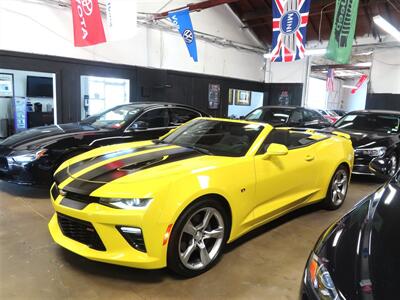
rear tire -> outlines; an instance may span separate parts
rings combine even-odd
[[[348,189],[349,183],[349,172],[348,168],[344,165],[340,165],[336,170],[330,182],[326,197],[322,204],[325,209],[330,210],[335,210],[339,208],[343,203],[346,197]]]
[[[202,274],[214,266],[222,255],[230,231],[227,213],[221,203],[212,199],[201,199],[190,205],[181,215],[178,219],[173,228],[168,246],[167,259],[167,265],[170,270],[183,277],[193,277]]]

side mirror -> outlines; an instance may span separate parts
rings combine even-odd
[[[268,159],[273,156],[282,156],[287,155],[289,150],[288,149],[285,145],[273,143],[271,144],[270,144],[266,152],[263,157],[264,160]]]
[[[388,162],[384,159],[380,158],[376,158],[372,160],[369,165],[369,168],[372,173],[380,178],[385,179],[389,179],[390,177],[388,174]]]
[[[141,131],[139,130],[144,130],[148,129],[148,123],[143,121],[139,121],[135,122],[131,125],[130,130],[137,131],[135,130]]]

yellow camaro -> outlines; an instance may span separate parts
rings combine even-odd
[[[286,128],[276,129],[267,124],[220,119],[198,118],[187,123],[158,140],[108,146],[96,149],[75,157],[63,163],[55,173],[55,182],[51,190],[52,202],[56,212],[49,223],[50,234],[58,244],[78,254],[93,260],[139,268],[153,269],[166,267],[183,276],[195,276],[211,268],[220,256],[225,245],[253,229],[297,208],[320,201],[328,209],[337,209],[344,201],[353,164],[353,150],[349,137],[341,133],[325,134]]]

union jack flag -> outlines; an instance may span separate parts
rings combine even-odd
[[[273,25],[272,56],[271,61],[280,62],[289,62],[301,59],[305,56],[306,31],[307,27],[310,5],[311,0],[272,0],[273,10]]]

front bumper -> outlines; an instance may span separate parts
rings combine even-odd
[[[55,211],[56,211],[49,223],[49,230],[54,241],[61,246],[77,254],[85,257],[91,260],[137,268],[146,269],[158,269],[166,266],[166,256],[167,246],[163,244],[163,237],[168,224],[164,224],[157,222],[157,217],[150,218],[151,211],[143,210],[131,210],[113,209],[97,203],[91,203],[82,209],[76,209],[60,204],[64,197],[56,194],[52,187],[51,197]],[[105,250],[97,250],[92,248],[88,245],[71,238],[64,235],[57,216],[58,214],[85,222],[91,224],[105,248]],[[128,226],[137,228],[141,228],[146,246],[146,252],[139,251],[132,247],[118,230],[116,226]]]
[[[351,173],[358,175],[367,175],[374,176],[374,174],[370,171],[369,166],[369,165],[371,161],[374,157],[368,157],[355,154],[355,159],[354,163],[353,172]]]

